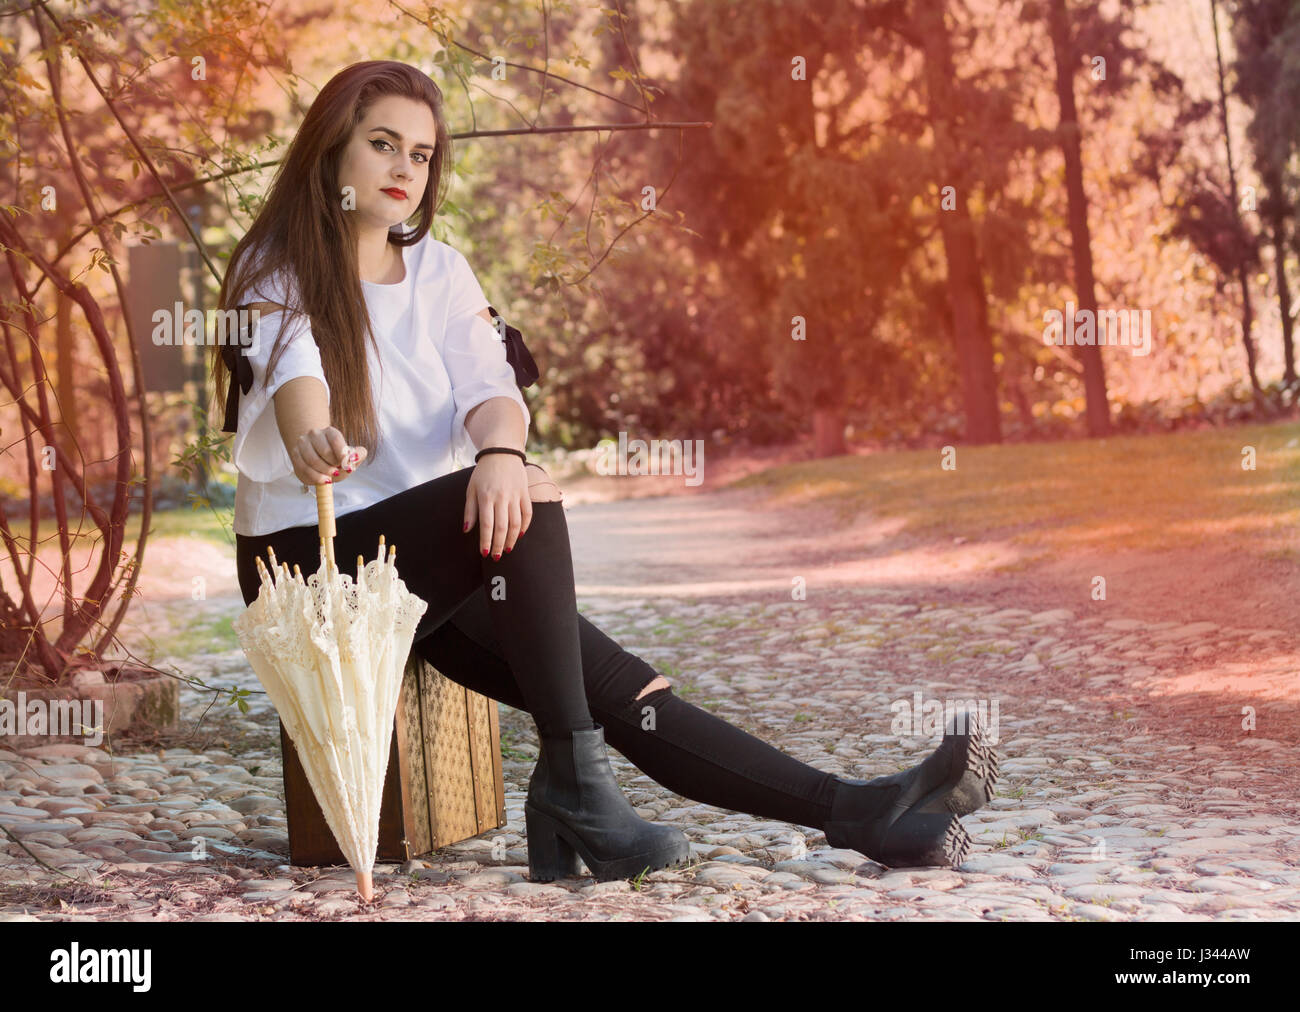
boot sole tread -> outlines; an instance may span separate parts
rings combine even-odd
[[[949,791],[944,800],[945,808],[958,816],[970,814],[992,801],[999,772],[999,756],[995,748],[988,741],[981,723],[976,719],[969,724],[969,741],[966,749],[965,768],[956,785]]]
[[[949,814],[947,823],[941,836],[936,836],[927,847],[913,849],[906,854],[890,855],[887,847],[881,858],[872,858],[890,868],[911,867],[929,867],[946,866],[955,868],[965,862],[972,846],[972,840],[957,816]],[[898,828],[899,824],[908,820],[910,816],[903,816],[893,827]],[[932,818],[937,813],[924,813]]]
[[[968,726],[968,732],[960,736],[951,731],[945,734],[945,744],[955,737],[961,740],[954,746],[963,750],[962,760],[963,766],[960,772],[910,804],[901,814],[919,812],[941,814],[949,812],[959,816],[972,814],[992,800],[999,775],[999,754],[986,737],[983,725],[974,718]]]

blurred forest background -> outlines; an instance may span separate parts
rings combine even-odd
[[[862,448],[1059,439],[1297,417],[1293,290],[1300,278],[1300,3],[1289,0],[1165,0],[1116,4],[1086,0],[608,0],[603,4],[537,3],[36,2],[0,9],[0,138],[4,144],[4,348],[0,350],[0,493],[14,504],[27,498],[33,458],[22,437],[40,417],[49,438],[86,463],[87,485],[112,479],[123,444],[137,461],[147,432],[158,473],[210,461],[213,477],[232,483],[220,413],[194,380],[174,390],[142,389],[142,362],[159,353],[145,332],[128,336],[120,299],[127,247],[160,238],[193,247],[162,187],[186,208],[213,264],[222,269],[314,93],[335,71],[356,60],[393,58],[421,66],[443,87],[456,140],[457,178],[434,234],[465,252],[495,307],[523,332],[542,374],[526,392],[534,411],[533,447],[585,448],[604,437],[703,439],[710,451],[789,444],[821,456]],[[1151,353],[1045,344],[1045,312],[1082,308],[1150,311]],[[196,255],[185,270],[186,304],[212,309],[218,283]],[[45,263],[85,286],[102,317],[103,338],[85,324],[87,309],[46,277]]]

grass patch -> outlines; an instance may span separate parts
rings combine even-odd
[[[776,467],[745,477],[729,487],[768,490],[775,505],[806,504],[832,508],[847,523],[866,514],[899,522],[898,534],[933,540],[1004,538],[1033,554],[1050,555],[1092,544],[1111,550],[1157,551],[1205,546],[1300,562],[1293,532],[1300,523],[1300,422],[1192,432],[1064,442],[958,447],[956,470],[942,471],[938,449],[843,456]],[[1242,470],[1242,447],[1255,447],[1257,470]]]
[[[187,505],[164,510],[155,510],[150,517],[150,532],[145,551],[145,564],[148,565],[149,545],[165,538],[195,537],[234,550],[233,509],[228,507],[200,506],[196,508]],[[73,545],[85,549],[102,539],[102,533],[96,528],[88,513],[83,517],[79,510],[69,514],[69,533]],[[57,552],[59,544],[57,523],[53,514],[43,515],[39,524],[37,538],[44,552]],[[124,551],[133,551],[137,538],[140,516],[134,512],[126,521]],[[27,522],[25,513],[20,524],[11,522],[15,540],[23,551],[28,551]]]
[[[216,544],[234,548],[233,519],[233,509],[204,507],[197,508],[181,507],[168,510],[154,512],[151,516],[149,540],[173,537],[196,537]],[[146,565],[148,554],[148,544],[146,544]]]
[[[239,642],[230,617],[206,615],[199,613],[180,630],[174,634],[157,638],[152,643],[154,654],[149,663],[158,657],[188,657],[198,654],[220,653],[239,649]]]

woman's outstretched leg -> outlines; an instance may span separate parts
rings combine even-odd
[[[870,781],[844,779],[801,762],[718,717],[678,698],[652,665],[622,647],[582,615],[578,616],[584,682],[592,715],[605,727],[606,740],[652,779],[684,797],[724,809],[824,830],[833,846],[850,847],[893,866],[954,864],[962,861],[968,841],[956,817],[986,804],[997,772],[996,758],[978,728],[951,729],[941,746],[921,764],[906,771]],[[506,663],[485,605],[472,597],[440,628],[416,645],[417,651],[448,677],[520,710],[527,707]]]
[[[718,807],[823,830],[829,816],[838,777],[799,761],[716,716],[675,696],[670,687],[645,690],[663,677],[643,659],[627,651],[581,614],[576,619],[589,712],[605,727],[605,740],[655,781],[685,797]],[[416,643],[415,649],[447,677],[525,712],[527,707],[493,627],[488,603],[474,594],[454,613],[446,624]]]

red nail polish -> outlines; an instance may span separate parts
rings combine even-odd
[[[468,532],[470,525],[468,521],[466,521],[463,526],[463,532]]]
[[[506,550],[506,554],[508,555],[510,554],[510,550],[508,547]]]
[[[332,478],[327,478],[325,483],[330,484],[332,484]]]
[[[482,557],[486,558],[488,554],[488,550],[483,548],[482,553]]]
[[[493,555],[493,560],[498,562],[501,557],[502,556],[498,553]]]

